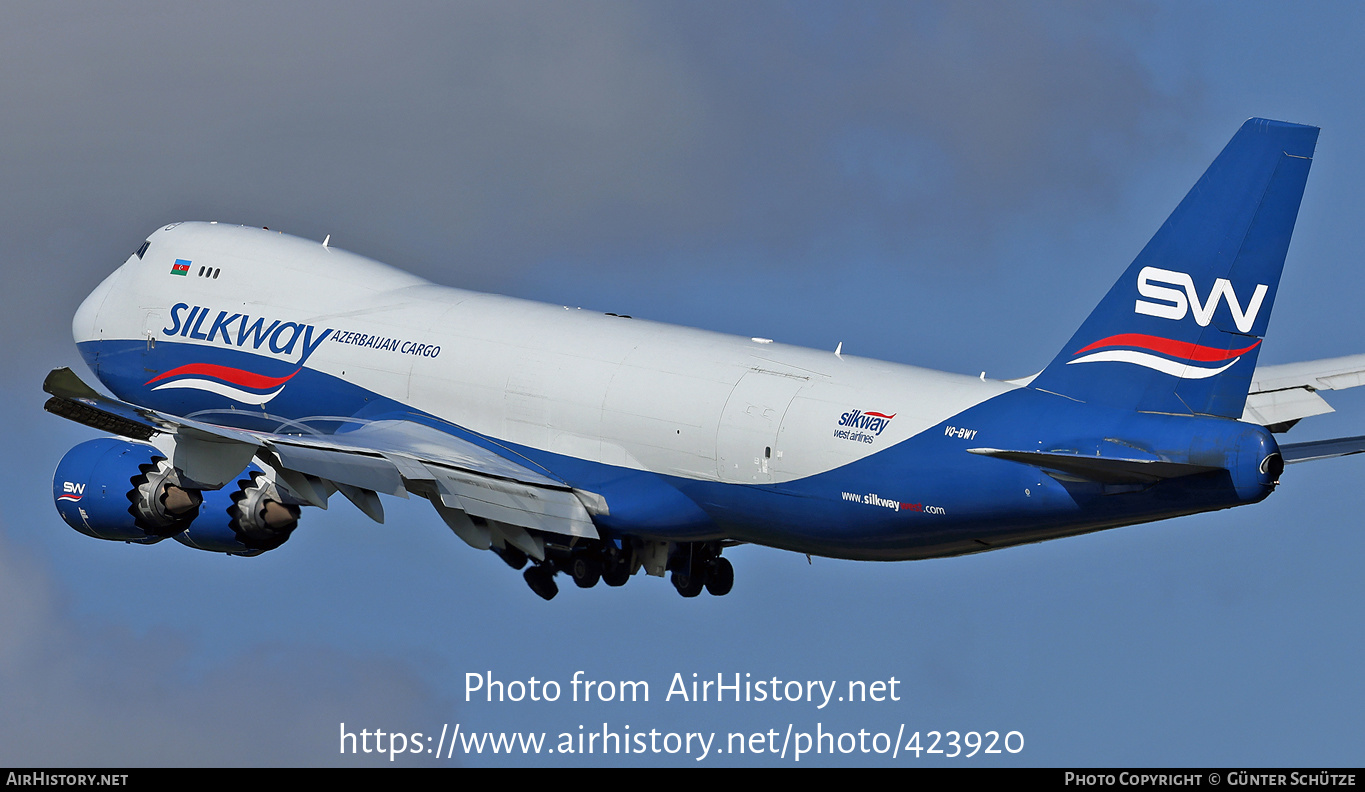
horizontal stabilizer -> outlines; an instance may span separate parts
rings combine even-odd
[[[1223,469],[1222,468],[1152,459],[1126,458],[1081,455],[1072,453],[1006,450],[986,448],[972,448],[967,452],[1035,466],[1046,471],[1055,471],[1086,480],[1108,484],[1149,484],[1160,480],[1200,474]]]
[[[1268,366],[1258,366],[1254,374],[1241,420],[1264,425],[1273,432],[1283,432],[1293,427],[1300,419],[1333,412],[1333,408],[1316,392],[1323,390],[1340,390],[1365,385],[1365,354]]]
[[[1350,437],[1281,445],[1280,450],[1286,464],[1343,456],[1365,452],[1365,436]]]
[[[1257,367],[1253,377],[1251,392],[1265,392],[1300,387],[1310,387],[1314,389],[1337,390],[1352,388],[1365,384],[1365,353],[1341,357]]]
[[[1297,387],[1278,390],[1252,393],[1248,395],[1241,420],[1263,426],[1273,433],[1284,433],[1304,418],[1330,413],[1334,411],[1330,404],[1311,388]]]

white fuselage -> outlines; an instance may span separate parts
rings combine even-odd
[[[302,332],[289,327],[281,334],[255,348],[247,322],[282,322],[311,327],[309,367],[500,441],[603,464],[700,480],[751,484],[785,482],[828,471],[899,443],[986,399],[1014,388],[1010,384],[670,325],[440,286],[355,254],[267,230],[205,223],[179,223],[156,231],[143,258],[132,257],[85,301],[72,327],[77,342],[121,339],[234,347],[290,362],[299,360],[305,344]],[[876,414],[868,429],[840,427],[841,416],[851,411]],[[191,263],[187,276],[169,274],[176,259]]]

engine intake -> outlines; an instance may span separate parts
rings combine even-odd
[[[58,512],[66,523],[79,532],[95,538],[151,544],[183,532],[198,515],[202,497],[200,491],[183,486],[176,471],[155,447],[142,443],[109,437],[85,442],[71,449],[58,464],[53,481],[53,496]]]
[[[297,526],[300,512],[299,506],[287,503],[276,482],[259,468],[252,464],[232,489],[227,488],[203,493],[204,502],[199,519],[187,530],[175,536],[175,540],[195,549],[246,556],[254,556],[282,545]]]

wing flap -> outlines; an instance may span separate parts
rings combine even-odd
[[[351,431],[312,440],[338,447],[363,447],[382,453],[396,453],[455,468],[540,486],[563,487],[563,482],[543,471],[534,469],[534,463],[524,458],[514,460],[443,430],[412,421],[388,419],[368,422]]]
[[[291,443],[272,441],[269,444],[285,467],[336,483],[402,497],[407,496],[400,474],[393,464],[383,457],[367,455],[355,450],[327,450]]]
[[[382,503],[375,491],[343,484],[338,484],[338,490],[363,513],[377,523],[383,524],[384,518]]]
[[[441,495],[443,505],[489,520],[579,537],[599,538],[586,509],[571,491],[530,486],[517,482],[474,476],[458,471],[429,465]]]

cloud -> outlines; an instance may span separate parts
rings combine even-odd
[[[1140,47],[1154,36],[1139,11],[1102,7],[876,3],[858,5],[697,3],[239,4],[200,7],[144,2],[95,7],[78,16],[45,4],[19,8],[0,41],[6,148],[0,159],[15,227],[40,232],[19,242],[31,250],[46,232],[80,224],[93,239],[116,238],[126,248],[138,233],[174,218],[264,223],[318,236],[331,232],[432,260],[434,250],[515,270],[548,258],[608,258],[752,245],[787,258],[829,239],[864,240],[899,251],[923,236],[989,237],[1001,214],[1028,212],[1044,201],[1109,196],[1120,173],[1154,153],[1187,95],[1161,88],[1142,63]]]
[[[247,645],[207,662],[204,649],[178,629],[160,628],[140,634],[107,622],[97,623],[71,615],[38,561],[9,541],[0,525],[0,693],[0,765],[53,767],[108,766],[378,764],[388,757],[340,755],[340,728],[416,732],[449,719],[452,708],[423,681],[409,663],[379,656],[357,657],[324,647],[300,645]],[[423,757],[402,757],[404,765],[418,764]]]

